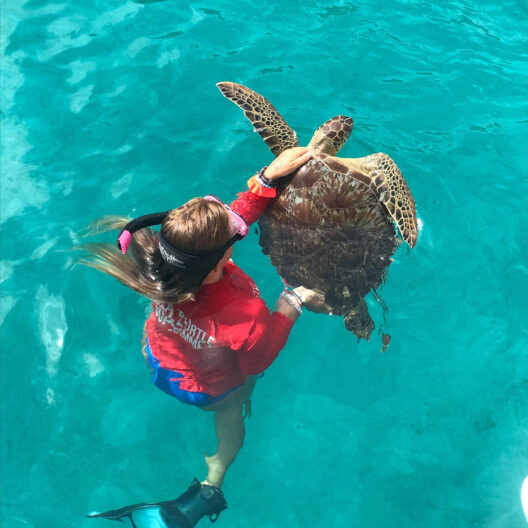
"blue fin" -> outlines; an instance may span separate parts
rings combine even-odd
[[[140,503],[101,513],[92,513],[87,517],[115,520],[125,524],[130,528],[193,528],[201,517],[208,515],[212,522],[216,521],[220,512],[227,508],[227,504],[220,489],[213,486],[203,485],[195,478],[188,490],[176,499],[157,503]]]

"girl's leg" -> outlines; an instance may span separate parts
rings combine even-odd
[[[205,483],[220,488],[227,470],[234,460],[243,444],[245,432],[244,415],[244,404],[248,410],[250,403],[250,397],[257,379],[251,375],[246,381],[244,385],[223,400],[204,409],[215,412],[215,430],[218,441],[217,451],[214,455],[205,457],[208,471]]]
[[[242,414],[243,406],[239,404],[224,410],[216,411],[214,416],[215,430],[218,441],[217,452],[212,456],[205,456],[208,471],[205,483],[221,488],[225,474],[228,468],[234,460],[243,444],[245,429],[244,418]]]

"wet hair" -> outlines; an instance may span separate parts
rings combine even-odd
[[[158,244],[158,234],[149,227],[135,232],[128,251],[123,255],[115,243],[100,243],[84,244],[76,249],[82,249],[85,254],[79,259],[80,263],[97,269],[114,277],[128,287],[153,301],[177,303],[193,299],[196,292],[209,272],[178,269],[164,260],[161,255]],[[184,253],[199,255],[207,254],[223,247],[231,237],[229,216],[226,209],[222,204],[200,198],[195,198],[170,212],[161,225],[161,231],[166,240]],[[125,217],[105,216],[91,223],[87,232],[88,236],[112,230],[120,231],[131,220]]]

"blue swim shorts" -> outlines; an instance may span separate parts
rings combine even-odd
[[[172,396],[177,398],[181,402],[200,407],[207,406],[222,400],[241,386],[241,384],[229,390],[223,394],[215,397],[203,392],[192,392],[184,390],[180,388],[178,378],[182,378],[183,374],[177,371],[162,368],[158,359],[153,356],[147,338],[146,347],[147,357],[149,366],[153,369],[152,381],[157,387]]]

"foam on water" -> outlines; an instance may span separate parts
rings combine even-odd
[[[101,361],[93,354],[83,354],[83,360],[88,373],[89,377],[92,378],[96,376],[105,370],[103,365]]]
[[[50,377],[55,376],[58,370],[58,366],[62,353],[67,327],[65,312],[65,305],[62,297],[48,294],[46,287],[42,286],[37,290],[36,301],[36,309],[39,314],[39,330],[42,344],[46,353],[46,371]]]

